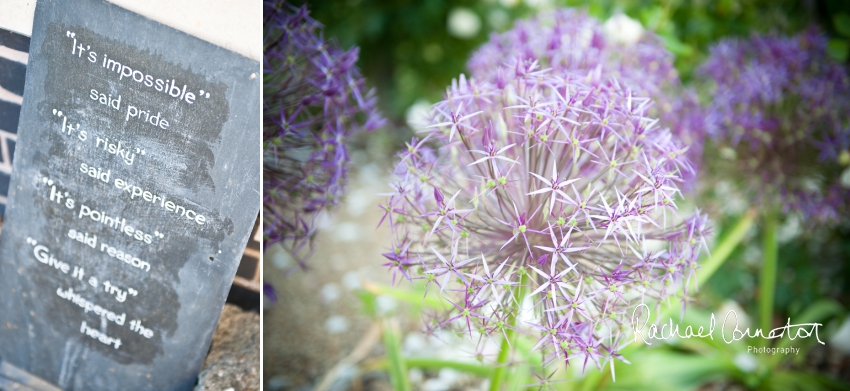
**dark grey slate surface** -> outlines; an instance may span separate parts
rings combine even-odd
[[[66,390],[187,390],[193,387],[260,205],[260,64],[100,0],[40,0],[37,5],[6,220],[0,242],[0,359]],[[130,106],[143,110],[168,121],[168,129],[130,117]],[[180,98],[156,90],[156,79],[176,79]],[[92,89],[116,99],[121,97],[119,110],[91,99]],[[95,168],[96,179],[82,172],[84,165]],[[168,200],[184,208],[169,212]],[[191,105],[187,102],[188,91],[196,95]],[[121,141],[120,153],[109,151]],[[71,237],[81,232],[81,242]],[[131,327],[141,320],[142,329]]]

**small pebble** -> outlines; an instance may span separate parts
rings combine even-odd
[[[322,287],[320,293],[325,303],[329,303],[334,301],[338,299],[340,295],[340,291],[338,286],[333,283],[328,283]]]
[[[344,222],[336,225],[335,232],[337,239],[341,242],[357,242],[360,238],[362,229],[358,224],[351,222]]]
[[[389,296],[385,295],[381,295],[376,298],[377,311],[380,315],[384,315],[388,314],[396,309],[399,303],[393,298]]]
[[[421,383],[424,379],[424,374],[422,370],[418,368],[411,368],[408,375],[409,379],[412,384],[417,385]]]
[[[734,356],[733,362],[740,370],[746,373],[751,373],[755,371],[758,367],[758,359],[753,355],[749,353],[741,352]]]
[[[850,355],[850,318],[847,318],[841,325],[829,341],[829,344],[836,349],[846,354]]]
[[[277,249],[272,257],[272,261],[275,267],[279,269],[285,269],[293,265],[294,263],[291,256],[288,253],[288,252],[282,249]]]
[[[279,376],[273,376],[266,384],[266,389],[270,391],[278,391],[290,386],[289,380],[286,376],[282,376],[278,375]]]
[[[342,283],[345,288],[351,291],[359,289],[362,287],[360,281],[359,274],[355,271],[348,271],[342,278]]]
[[[332,316],[326,320],[325,325],[326,331],[331,334],[338,334],[347,331],[349,324],[348,320],[344,317],[336,315]]]
[[[410,333],[405,336],[403,343],[403,352],[407,355],[411,356],[422,355],[426,353],[429,349],[429,344],[421,334],[417,333]]]
[[[349,214],[354,217],[359,217],[366,211],[375,204],[375,197],[373,193],[366,189],[357,189],[349,193],[347,201],[346,209]]]

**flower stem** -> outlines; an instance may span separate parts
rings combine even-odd
[[[742,216],[731,230],[716,244],[709,257],[700,263],[700,267],[697,273],[697,282],[700,287],[707,282],[720,266],[724,263],[741,241],[752,226],[756,217],[756,210],[749,210]]]
[[[489,391],[499,391],[502,383],[505,377],[508,357],[511,349],[511,341],[513,341],[515,332],[514,328],[518,315],[521,310],[525,292],[524,286],[527,279],[527,273],[523,273],[520,277],[520,284],[516,287],[514,291],[517,302],[517,310],[508,316],[508,327],[505,332],[506,338],[502,340],[498,357],[495,369],[491,377]]]
[[[465,362],[461,362],[427,357],[421,357],[417,358],[408,358],[402,359],[407,368],[417,368],[429,370],[439,370],[443,368],[450,368],[462,372],[474,375],[482,378],[491,376],[494,370],[489,366]],[[366,372],[380,370],[388,370],[390,365],[389,361],[385,358],[370,362],[361,368]]]
[[[776,236],[777,226],[777,219],[772,210],[767,210],[763,212],[764,223],[762,231],[763,237],[762,249],[763,257],[763,263],[761,271],[759,304],[760,310],[760,326],[762,330],[766,332],[771,329],[776,282],[778,249],[778,244]]]
[[[398,322],[392,319],[386,319],[383,324],[384,343],[387,354],[387,358],[391,382],[395,390],[404,391],[411,391],[411,386],[407,374],[407,366],[402,356],[400,342],[400,332]]]

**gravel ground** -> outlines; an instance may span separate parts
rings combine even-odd
[[[258,313],[244,310],[232,304],[226,304],[224,308],[217,328],[212,341],[211,349],[206,359],[199,377],[199,384],[195,387],[195,391],[247,391],[260,389],[260,317]]]
[[[266,250],[264,258],[264,279],[275,287],[279,301],[264,307],[264,381],[266,390],[312,390],[324,375],[349,354],[368,332],[374,322],[362,313],[360,301],[355,294],[363,279],[389,284],[391,278],[381,265],[381,253],[391,245],[388,224],[376,229],[382,215],[378,207],[382,198],[375,194],[387,191],[386,169],[372,164],[362,165],[354,164],[355,170],[351,173],[348,194],[345,200],[322,224],[322,229],[316,240],[314,253],[308,264],[309,270],[294,269],[285,274],[295,263],[282,249],[275,247]],[[369,389],[381,389],[383,381],[370,382]],[[350,378],[354,373],[341,373],[341,378]]]
[[[392,276],[381,264],[385,262],[381,254],[391,246],[389,224],[375,229],[383,214],[378,206],[385,198],[376,194],[389,191],[388,168],[374,164],[359,164],[355,157],[346,199],[325,221],[315,243],[315,252],[308,263],[309,271],[296,269],[284,274],[295,263],[283,250],[275,246],[266,250],[264,257],[264,279],[275,287],[279,301],[275,303],[266,302],[264,308],[264,359],[263,379],[266,391],[286,390],[303,391],[320,389],[325,391],[360,390],[380,391],[393,390],[384,371],[360,372],[358,366],[352,365],[352,356],[361,364],[385,356],[376,322],[365,314],[357,294],[365,281],[389,285]],[[475,343],[449,334],[436,338],[427,337],[420,331],[424,325],[418,316],[412,316],[404,305],[387,296],[377,296],[378,312],[405,314],[398,317],[404,337],[401,350],[406,357],[434,357],[459,361],[475,362]],[[426,391],[479,390],[484,384],[480,379],[449,369],[429,372],[411,368],[409,375],[414,389]],[[321,382],[330,371],[336,381]]]

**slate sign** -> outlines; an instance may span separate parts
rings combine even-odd
[[[29,37],[5,30],[0,28],[0,218],[4,214],[9,184],[11,178],[12,160],[15,150],[16,136],[24,86],[29,44]]]
[[[187,390],[193,387],[260,206],[260,63],[100,0],[39,0],[36,9],[6,218],[0,242],[0,365],[15,367],[65,390]]]

